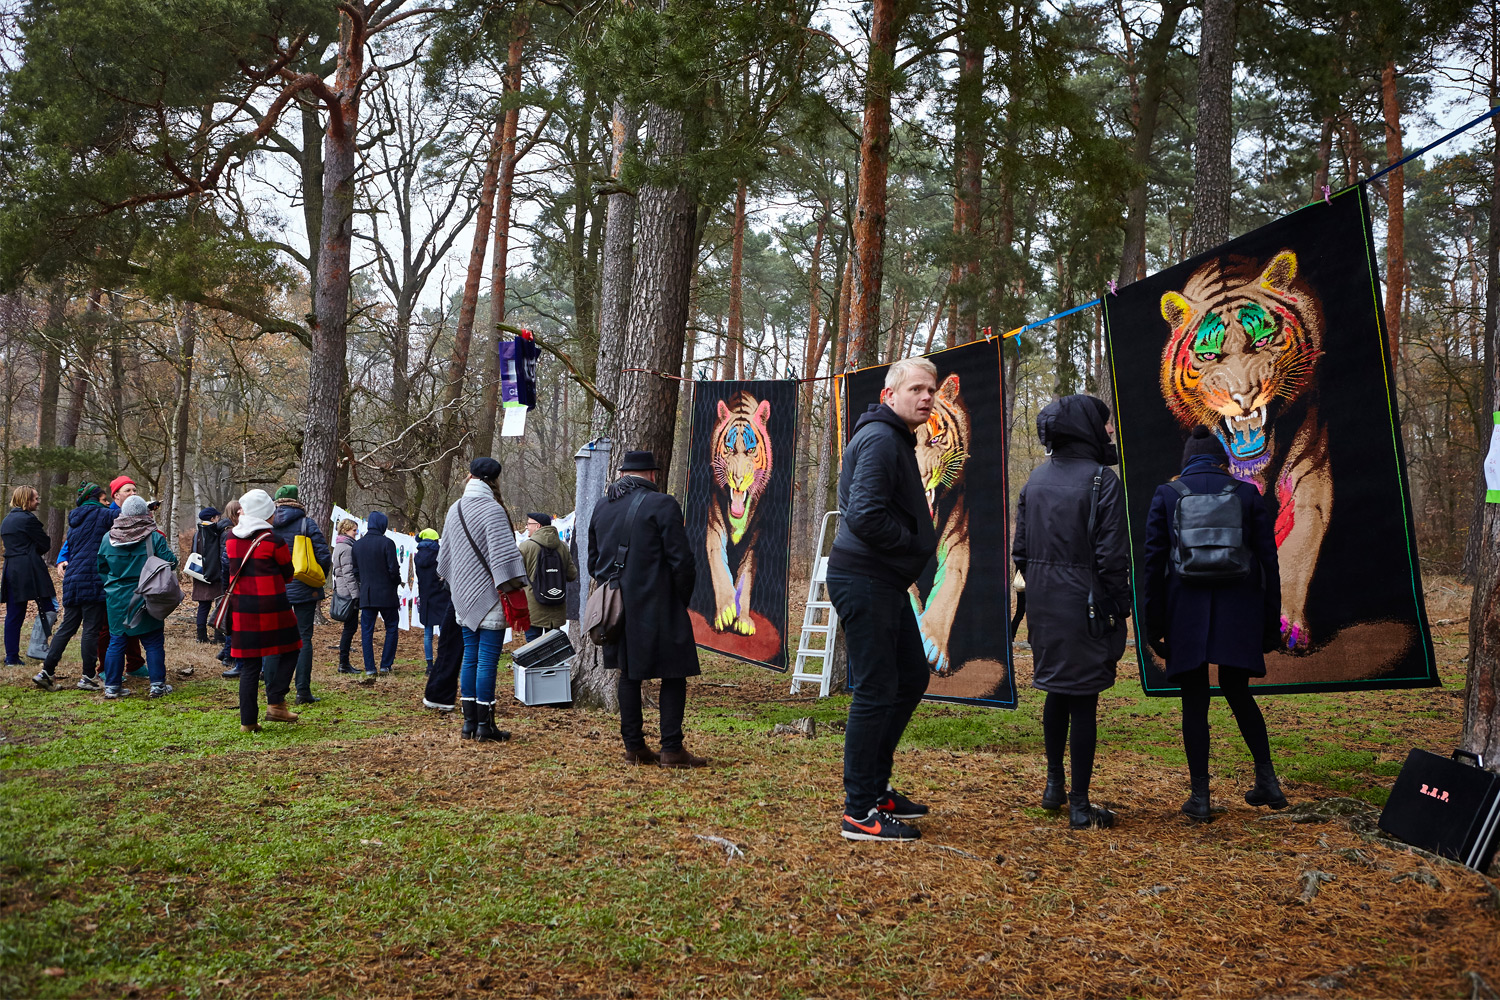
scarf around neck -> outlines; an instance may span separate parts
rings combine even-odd
[[[118,546],[133,545],[146,538],[156,530],[155,521],[149,513],[135,515],[123,515],[116,518],[109,532],[110,540]]]

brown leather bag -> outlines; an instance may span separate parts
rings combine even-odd
[[[623,635],[625,620],[623,596],[619,590],[620,578],[624,569],[635,517],[647,491],[638,490],[627,515],[622,538],[608,576],[596,579],[596,585],[589,596],[582,624],[583,630],[596,645],[616,644]]]

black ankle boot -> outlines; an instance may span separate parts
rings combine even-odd
[[[494,720],[494,704],[476,703],[476,726],[473,739],[477,742],[502,742],[511,739],[511,734],[507,731],[496,728]]]
[[[1049,810],[1058,810],[1067,800],[1065,781],[1065,773],[1061,764],[1055,766],[1048,764],[1047,779],[1041,801],[1042,808]]]
[[[477,721],[477,707],[475,699],[461,699],[461,705],[463,717],[463,723],[460,733],[460,738],[466,740],[474,738]]]
[[[1278,810],[1286,807],[1288,802],[1280,786],[1273,764],[1268,762],[1264,764],[1257,763],[1255,767],[1255,784],[1244,796],[1246,803],[1253,806],[1268,806],[1272,809]]]
[[[1186,817],[1195,822],[1210,822],[1212,818],[1210,795],[1209,780],[1208,776],[1198,777],[1190,777],[1191,794],[1188,800],[1182,805],[1181,810]]]
[[[1068,795],[1070,829],[1086,829],[1091,828],[1106,829],[1114,826],[1115,816],[1110,810],[1092,805],[1089,801],[1087,792],[1081,794],[1073,793]]]

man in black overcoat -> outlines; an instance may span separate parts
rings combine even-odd
[[[703,767],[709,762],[684,750],[682,728],[686,696],[686,678],[700,674],[695,641],[687,609],[696,581],[695,560],[684,529],[684,513],[675,498],[659,491],[657,463],[651,451],[626,451],[617,480],[607,489],[606,498],[595,510],[589,526],[589,572],[601,585],[615,576],[621,542],[629,542],[619,587],[624,607],[624,631],[619,642],[603,646],[605,667],[619,672],[618,693],[626,761],[675,768]],[[660,702],[661,754],[649,750],[643,735],[641,681],[654,678],[661,679]]]

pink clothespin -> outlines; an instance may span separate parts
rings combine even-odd
[[[1108,288],[1109,294],[1113,296],[1117,294],[1117,281],[1114,279],[1108,279]]]
[[[1326,184],[1322,186],[1322,191],[1325,204],[1331,204],[1330,190],[1330,186]]]

